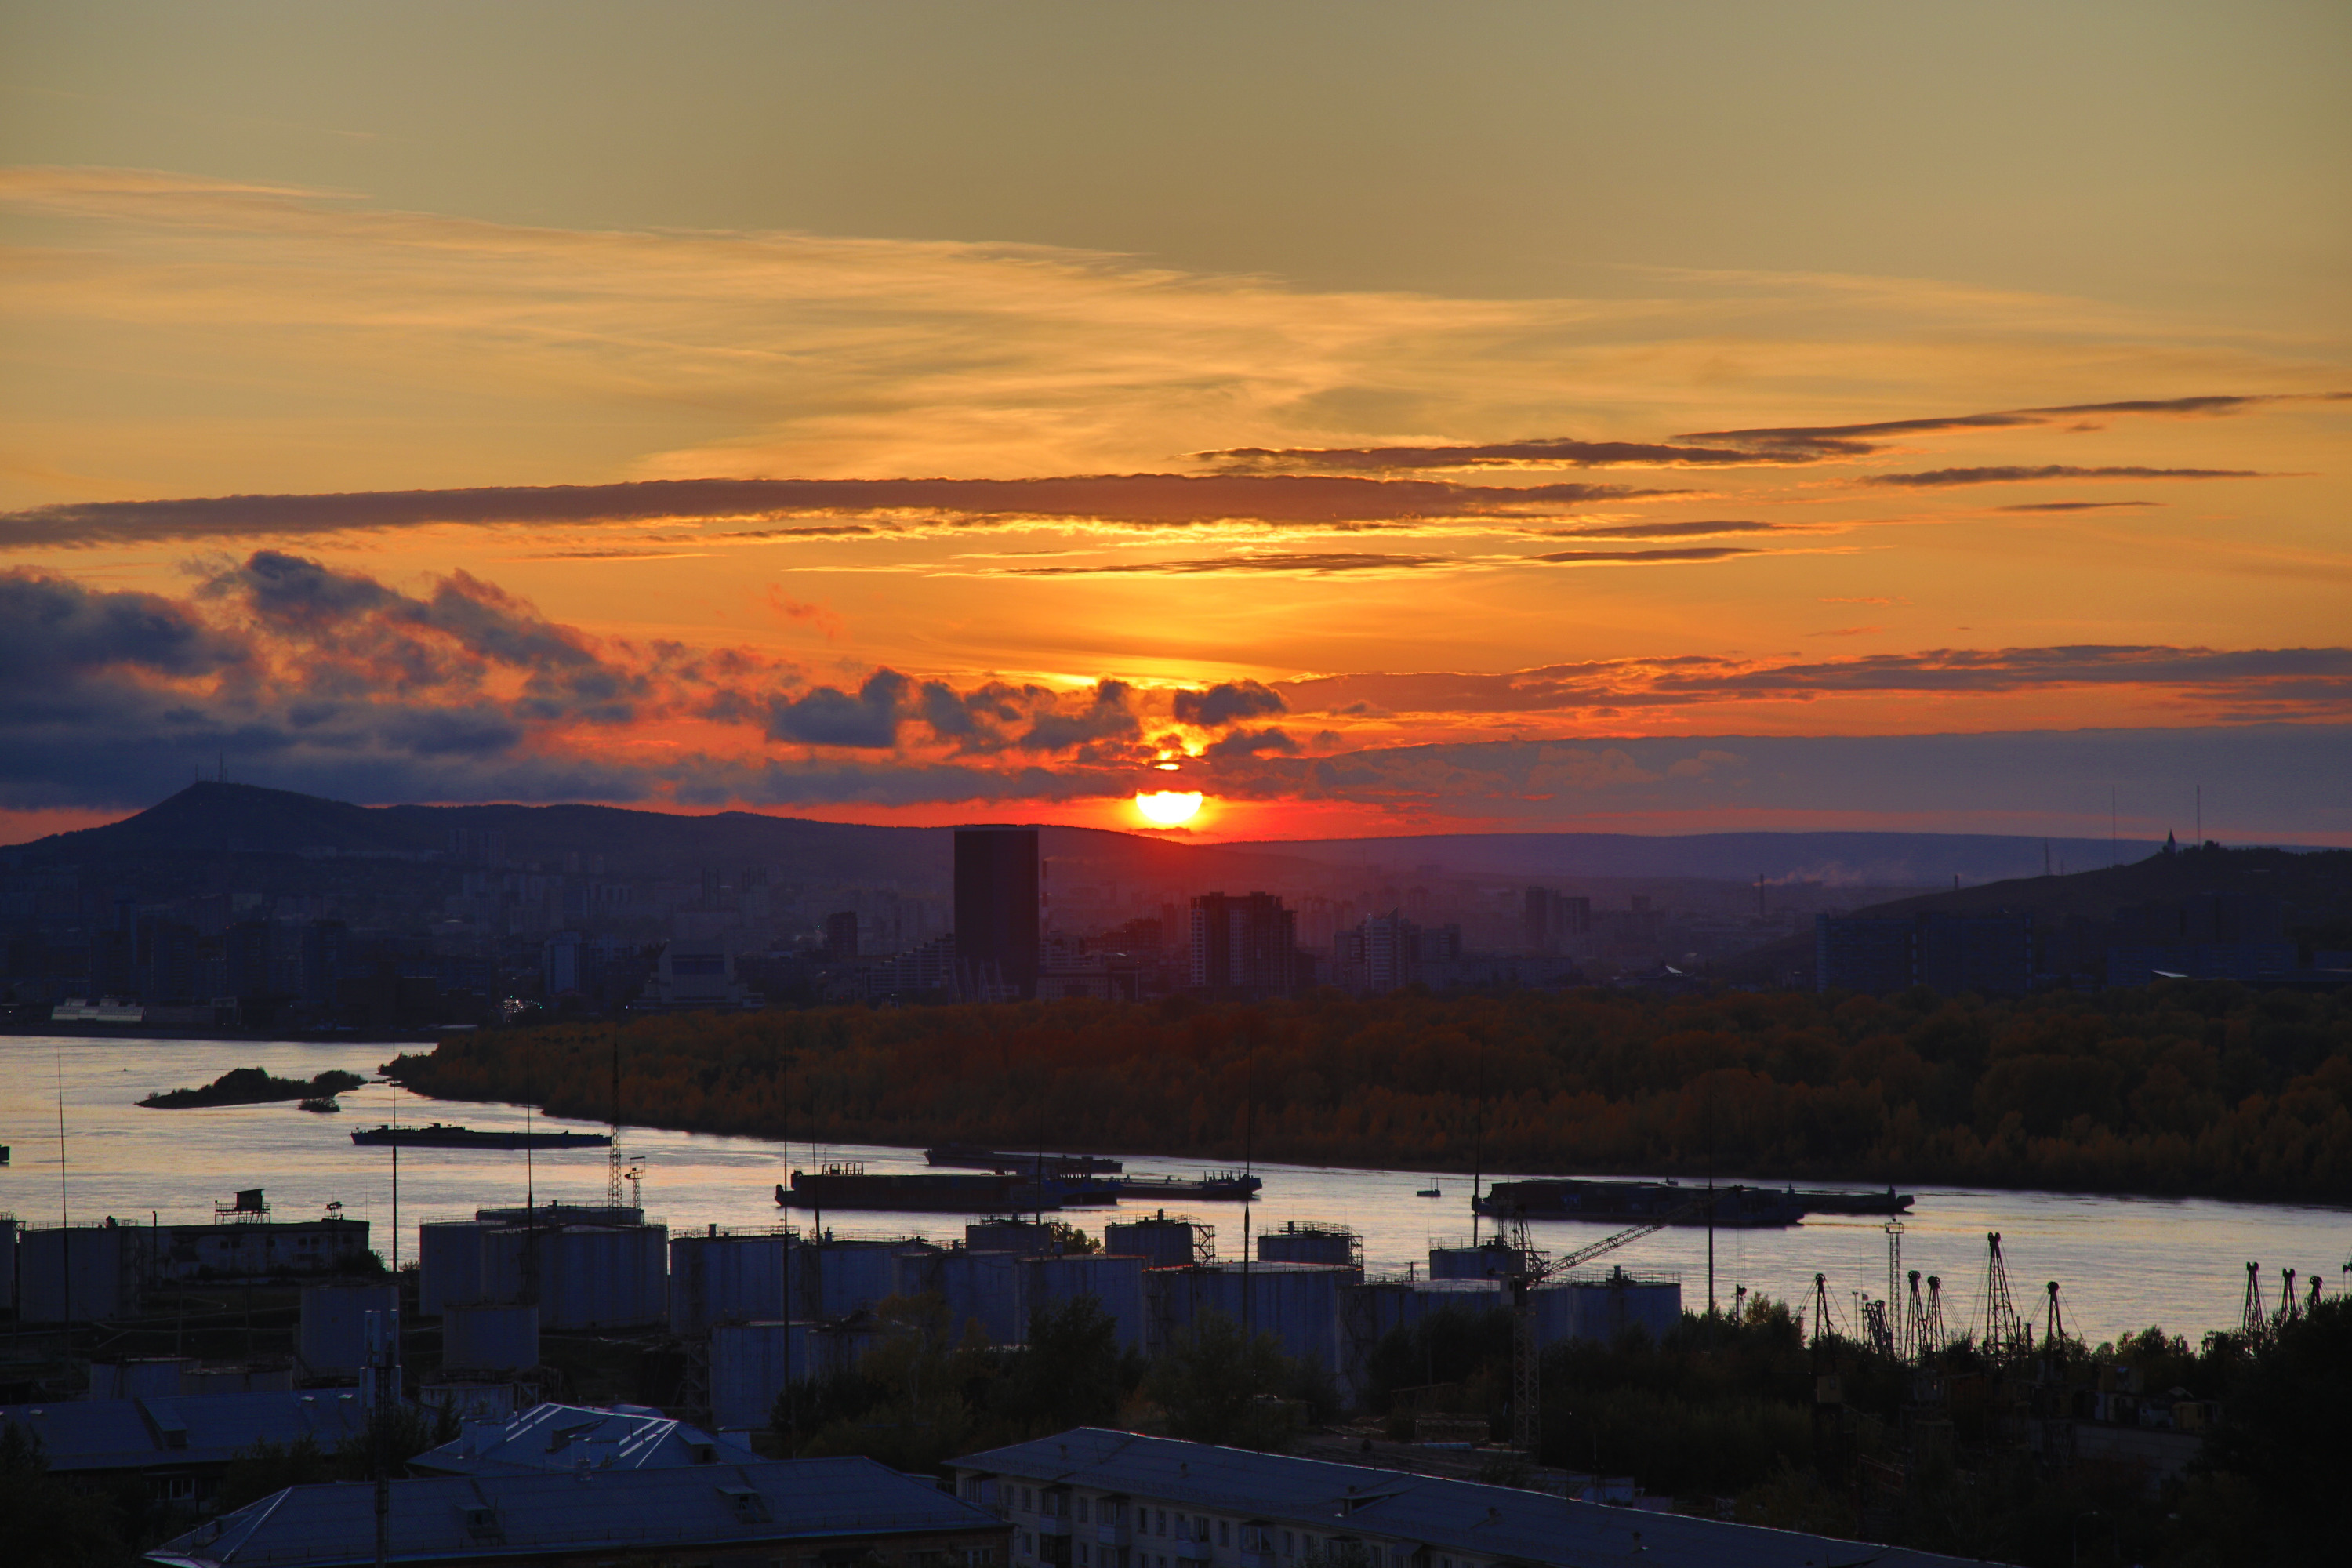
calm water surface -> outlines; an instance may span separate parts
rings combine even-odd
[[[509,1105],[435,1101],[375,1083],[341,1096],[341,1115],[299,1112],[291,1103],[167,1111],[135,1106],[151,1090],[202,1084],[237,1066],[305,1079],[330,1068],[370,1074],[397,1048],[380,1045],[66,1039],[0,1037],[0,1142],[14,1146],[13,1164],[0,1170],[0,1210],[37,1225],[102,1218],[199,1220],[238,1188],[262,1186],[277,1217],[309,1217],[339,1201],[346,1215],[373,1222],[378,1248],[388,1252],[394,1194],[391,1151],[353,1146],[350,1132],[397,1118],[496,1129],[602,1126],[546,1117]],[[1980,1317],[1987,1231],[2000,1232],[2020,1310],[2039,1310],[2048,1279],[2060,1281],[2068,1328],[2095,1341],[2154,1323],[2191,1336],[2237,1323],[2247,1260],[2260,1261],[2272,1300],[2282,1266],[2325,1275],[2330,1295],[2352,1279],[2352,1211],[2320,1206],[1922,1187],[1900,1237],[1902,1265],[1946,1281],[1948,1321],[1968,1328]],[[643,1171],[642,1203],[674,1229],[776,1225],[773,1185],[815,1158],[862,1160],[870,1170],[922,1170],[919,1152],[868,1145],[783,1146],[763,1141],[624,1127],[624,1159]],[[1440,1175],[1443,1199],[1416,1198],[1426,1173],[1260,1164],[1265,1192],[1249,1216],[1257,1232],[1294,1219],[1345,1223],[1360,1232],[1369,1270],[1400,1275],[1424,1261],[1431,1242],[1469,1239],[1468,1173]],[[522,1152],[408,1149],[399,1157],[399,1256],[414,1260],[417,1223],[525,1199],[602,1203],[606,1183],[605,1150]],[[1736,1285],[1802,1302],[1822,1272],[1840,1315],[1851,1317],[1855,1294],[1886,1291],[1889,1237],[1877,1220],[1829,1215],[1784,1230],[1717,1232],[1714,1279],[1727,1305]],[[1707,1276],[1706,1232],[1678,1228],[1643,1238],[1609,1257],[1636,1271],[1680,1273],[1688,1307],[1704,1303]],[[844,1215],[827,1216],[835,1236],[959,1237],[966,1215]],[[1241,1257],[1243,1205],[1204,1203],[1185,1211],[1215,1226],[1220,1256]],[[1537,1244],[1559,1254],[1611,1233],[1612,1226],[1537,1221]],[[1157,1156],[1127,1156],[1130,1173],[1185,1172],[1199,1166]],[[1063,1215],[1092,1232],[1122,1211],[1083,1210]],[[60,1084],[65,1117],[65,1183],[60,1192],[58,1119]]]

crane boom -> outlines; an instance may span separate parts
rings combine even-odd
[[[1716,1195],[1710,1192],[1702,1194],[1664,1215],[1655,1216],[1578,1249],[1545,1265],[1539,1279],[1568,1270],[1680,1221],[1701,1211],[1714,1201]]]

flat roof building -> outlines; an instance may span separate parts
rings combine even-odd
[[[391,1481],[387,1563],[443,1568],[487,1568],[523,1562],[573,1563],[688,1562],[720,1568],[877,1562],[904,1568],[1000,1568],[1010,1529],[993,1514],[867,1458],[842,1458],[748,1464],[439,1477]],[[144,1561],[168,1568],[341,1568],[374,1563],[374,1487],[329,1483],[290,1488],[198,1527],[147,1552]]]

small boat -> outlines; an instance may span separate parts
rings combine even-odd
[[[1416,1190],[1415,1195],[1423,1198],[1439,1198],[1443,1196],[1441,1188],[1433,1184],[1428,1187]]]
[[[341,1109],[332,1096],[305,1098],[299,1102],[298,1109],[304,1111],[318,1113],[339,1113]]]
[[[551,1132],[520,1132],[480,1131],[436,1122],[422,1126],[383,1126],[352,1131],[352,1141],[358,1145],[490,1149],[508,1151],[606,1147],[613,1142],[609,1135],[580,1132],[567,1130]]]

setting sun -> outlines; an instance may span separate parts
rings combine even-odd
[[[1145,819],[1158,826],[1175,826],[1189,821],[1200,811],[1203,797],[1200,792],[1162,792],[1138,793],[1135,798],[1136,808]]]

